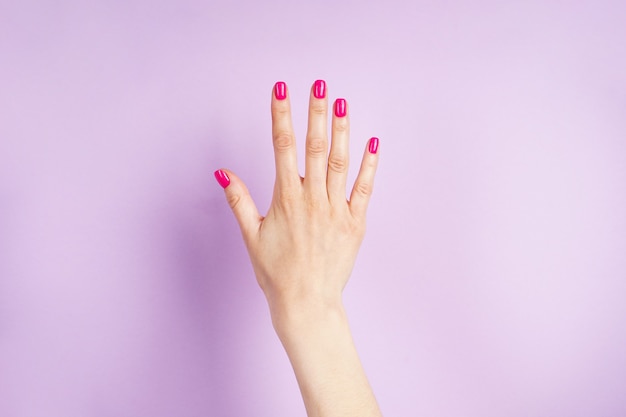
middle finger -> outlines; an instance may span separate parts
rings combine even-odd
[[[311,89],[310,96],[308,120],[308,126],[306,138],[304,187],[306,192],[315,197],[327,196],[326,189],[326,173],[328,150],[327,115],[327,97],[326,84],[324,80],[316,80]]]

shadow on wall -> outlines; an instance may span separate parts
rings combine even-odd
[[[255,332],[249,327],[253,317],[266,308],[251,267],[239,229],[221,189],[214,180],[213,171],[224,160],[229,160],[228,150],[213,141],[210,151],[200,157],[202,170],[193,180],[198,190],[184,188],[182,197],[174,199],[166,221],[170,269],[167,281],[176,294],[175,307],[179,314],[171,326],[186,329],[181,336],[180,365],[188,370],[179,384],[184,390],[172,405],[175,411],[177,405],[185,407],[185,415],[208,415],[237,416],[253,414],[253,408],[245,399],[246,386],[254,383],[244,367],[245,357],[250,354],[251,341]],[[228,138],[228,132],[217,132],[212,128],[212,138]]]
[[[206,131],[192,138],[183,138],[176,155],[167,155],[168,162],[161,161],[158,175],[163,177],[151,199],[158,201],[154,217],[144,221],[145,244],[151,248],[146,259],[153,274],[144,285],[156,285],[150,290],[155,299],[150,301],[154,315],[149,319],[152,333],[140,348],[140,364],[126,387],[134,392],[116,405],[99,403],[96,415],[206,416],[211,415],[230,416],[253,415],[253,408],[245,393],[248,387],[258,383],[247,376],[246,358],[252,354],[251,341],[255,336],[251,318],[266,310],[262,294],[257,284],[236,222],[220,188],[213,179],[213,171],[227,156],[218,143],[209,143]],[[229,133],[211,130],[210,137],[223,138]],[[173,173],[165,164],[175,167]]]

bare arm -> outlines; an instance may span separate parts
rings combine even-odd
[[[341,296],[352,270],[356,256],[365,232],[365,215],[373,184],[378,157],[378,138],[368,140],[358,176],[348,201],[346,195],[348,156],[349,117],[346,100],[338,99],[333,104],[330,151],[327,131],[328,101],[325,82],[316,81],[311,89],[304,179],[297,171],[295,137],[291,123],[290,105],[286,85],[280,82],[275,85],[272,96],[272,124],[276,169],[276,179],[271,207],[265,217],[260,215],[243,182],[229,170],[218,170],[215,174],[239,223],[258,281],[268,301],[274,327],[287,353],[294,370],[309,417],[359,417],[382,416],[368,382],[353,342]]]

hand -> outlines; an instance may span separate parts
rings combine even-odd
[[[309,417],[381,417],[380,411],[356,351],[341,300],[342,291],[348,280],[365,231],[366,210],[372,190],[378,158],[378,138],[370,138],[348,202],[346,194],[349,124],[347,103],[344,99],[336,99],[333,108],[330,154],[328,150],[326,84],[318,79],[311,89],[306,147],[305,176],[301,178],[297,170],[295,138],[291,123],[290,106],[286,85],[281,81],[275,85],[272,100],[272,128],[276,170],[276,178],[272,202],[266,217],[260,215],[243,182],[228,170],[215,171],[216,180],[225,188],[226,196],[240,226],[258,281],[268,301],[274,327],[291,361]]]
[[[372,190],[378,158],[378,138],[370,138],[348,202],[346,195],[348,165],[349,115],[346,100],[337,98],[333,107],[330,154],[328,150],[327,116],[328,102],[325,81],[317,80],[312,87],[310,95],[304,179],[298,174],[295,135],[292,127],[289,96],[285,83],[279,82],[274,86],[271,105],[273,142],[275,155],[276,177],[272,202],[266,217],[260,215],[244,183],[230,171],[220,169],[214,174],[225,190],[226,196],[240,226],[258,282],[267,298],[273,318],[291,311],[294,307],[310,309],[341,303],[341,293],[349,278],[359,248],[365,232],[366,210]]]

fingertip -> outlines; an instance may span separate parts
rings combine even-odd
[[[348,109],[347,102],[345,98],[337,98],[334,103],[334,113],[335,117],[339,118],[343,118],[347,115]]]
[[[327,93],[327,89],[325,80],[319,79],[314,82],[314,83],[312,87],[312,92],[313,96],[317,99],[322,99],[326,98]]]
[[[277,81],[274,86],[273,93],[274,91],[274,97],[278,100],[282,101],[282,100],[286,99],[287,95],[287,86],[285,82],[283,81]]]
[[[222,169],[219,169],[214,172],[214,175],[218,183],[221,187],[225,189],[229,186],[231,182],[230,178],[227,173],[227,172]]]
[[[244,182],[234,173],[225,169],[219,169],[214,172],[216,180],[225,190],[225,197],[228,204],[232,210],[239,224],[244,236],[248,236],[249,232],[255,229],[261,218],[254,202]]]
[[[379,138],[377,137],[371,137],[368,144],[368,152],[371,154],[377,154],[379,146]]]
[[[371,137],[367,142],[365,151],[357,177],[350,196],[350,204],[352,211],[355,215],[364,217],[366,212],[367,208],[373,189],[378,162],[379,145],[380,141],[378,137]]]

